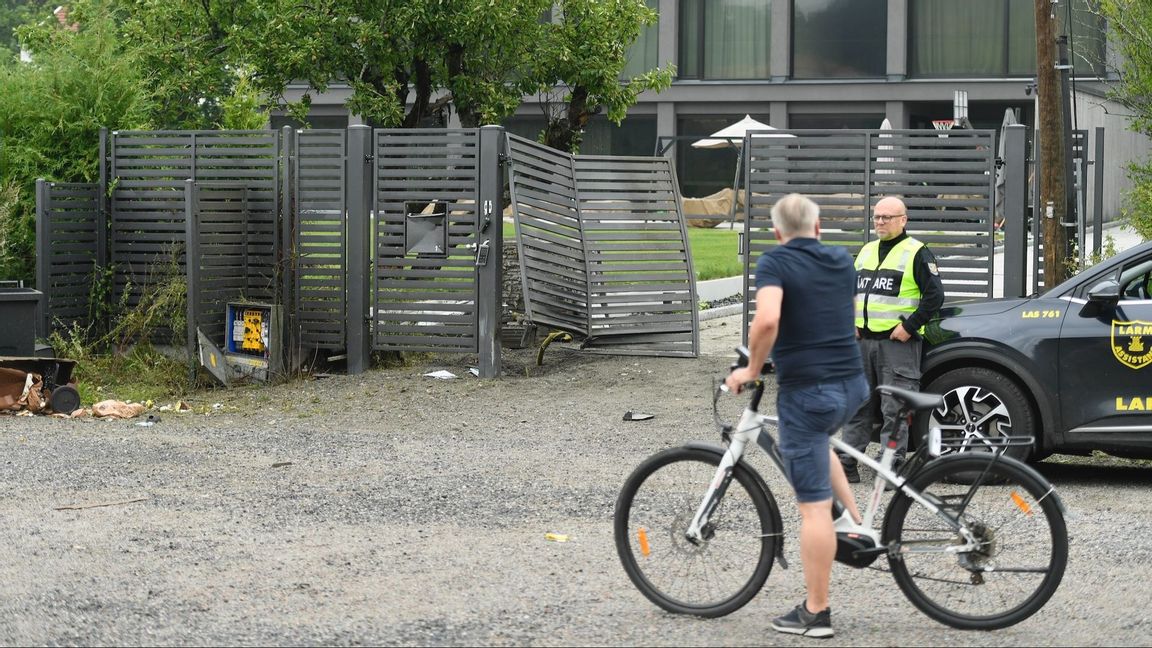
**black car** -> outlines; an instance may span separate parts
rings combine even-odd
[[[964,436],[976,444],[995,436],[1034,436],[1035,445],[1007,449],[1019,458],[1037,460],[1053,453],[1083,454],[1096,449],[1119,456],[1152,458],[1152,241],[1130,249],[1084,271],[1038,297],[945,304],[937,318],[924,328],[925,348],[922,390],[946,395],[945,407],[927,417],[948,436]]]

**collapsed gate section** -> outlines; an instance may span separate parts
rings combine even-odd
[[[921,130],[795,130],[749,133],[744,140],[745,169],[744,184],[748,191],[744,235],[745,269],[745,330],[753,314],[755,301],[752,277],[758,256],[776,244],[769,209],[784,195],[795,192],[808,196],[820,206],[821,237],[824,242],[843,246],[854,256],[872,237],[871,208],[884,196],[901,196],[908,209],[907,233],[927,244],[935,254],[947,297],[991,297],[993,292],[995,167],[993,130],[950,130],[945,134]]]
[[[513,135],[507,135],[510,167],[509,185],[518,240],[525,308],[528,321],[580,335],[585,349],[637,355],[696,356],[699,351],[696,285],[678,188],[671,162],[665,158],[598,156],[572,156]]]

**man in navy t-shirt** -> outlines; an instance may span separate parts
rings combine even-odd
[[[778,385],[777,406],[781,455],[796,496],[802,520],[800,536],[802,562],[808,598],[789,613],[773,620],[774,630],[814,637],[832,637],[828,587],[837,544],[831,511],[833,488],[856,522],[861,520],[842,468],[829,446],[829,438],[854,414],[869,394],[855,333],[854,306],[856,275],[852,258],[844,249],[819,242],[819,208],[812,200],[794,193],[776,202],[771,211],[774,230],[780,245],[760,256],[756,273],[756,313],[749,329],[749,366],[732,372],[725,381],[731,390],[739,392],[743,385],[755,381],[770,352],[775,365]]]

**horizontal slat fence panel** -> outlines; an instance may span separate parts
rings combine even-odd
[[[698,305],[690,252],[677,183],[670,159],[661,157],[575,156],[574,163],[581,228],[585,242],[589,289],[590,325],[586,349],[610,349],[614,352],[693,357],[698,353]]]
[[[191,217],[187,224],[189,259],[189,314],[196,327],[220,349],[226,348],[225,321],[227,304],[243,298],[249,272],[249,214],[248,191],[244,186],[231,183],[189,183],[187,191]],[[195,353],[197,339],[189,337],[188,343],[191,352]]]
[[[678,186],[670,161],[665,158],[602,156],[572,156],[517,136],[508,135],[508,150],[512,165],[509,179],[520,257],[526,315],[531,322],[581,335],[585,349],[624,354],[691,356],[698,355],[698,320],[695,284]]]
[[[590,329],[589,290],[585,245],[577,203],[572,156],[509,133],[507,140],[512,165],[509,180],[521,265],[523,292],[527,319],[535,323],[587,336]]]
[[[347,237],[345,217],[346,147],[346,130],[301,130],[296,133],[293,156],[295,206],[295,274],[296,320],[301,343],[308,347],[332,350],[344,349],[346,341],[345,313],[346,309],[346,249]]]
[[[160,277],[156,268],[173,264],[180,273],[184,272],[185,223],[184,184],[188,179],[205,182],[240,182],[247,188],[249,213],[247,240],[248,270],[242,291],[246,299],[273,301],[276,290],[274,262],[277,258],[279,134],[274,131],[132,131],[112,133],[110,142],[111,206],[111,258],[114,269],[114,296],[131,307],[137,306],[143,291]]]
[[[387,129],[374,132],[375,269],[373,332],[376,350],[411,351],[477,352],[477,257],[478,233],[479,132],[474,129]],[[447,247],[439,251],[409,251],[406,235],[410,214],[431,213],[443,211]],[[498,213],[489,227],[500,227]]]
[[[901,196],[908,208],[908,234],[927,243],[937,257],[946,296],[960,298],[993,296],[994,222],[994,132],[985,130],[953,130],[943,134],[936,131],[912,130],[775,130],[770,133],[751,133],[744,139],[745,185],[749,194],[746,204],[746,322],[751,320],[755,298],[752,275],[758,255],[777,244],[771,226],[770,207],[785,194],[796,192],[806,195],[821,206],[821,237],[824,242],[844,246],[854,255],[874,236],[870,219],[872,206],[885,195]]]
[[[99,239],[102,220],[99,208],[100,188],[98,183],[59,183],[38,181],[37,259],[37,289],[44,293],[46,306],[44,335],[60,327],[87,326],[93,321],[94,313],[93,295],[101,290],[96,285],[98,267],[106,266],[108,260],[99,258],[104,245]]]

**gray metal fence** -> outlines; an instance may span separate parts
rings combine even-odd
[[[293,322],[300,343],[307,347],[323,349],[344,349],[346,342],[346,248],[345,199],[347,134],[345,130],[302,130],[291,134],[294,138],[291,149],[294,207],[292,221],[294,252],[292,271],[295,307],[289,321]]]
[[[108,136],[110,203],[110,259],[114,272],[114,299],[135,307],[146,288],[156,279],[153,268],[159,263],[172,263],[185,272],[183,253],[186,231],[185,181],[241,182],[249,191],[248,253],[251,261],[243,290],[247,298],[268,301],[276,297],[275,267],[278,253],[279,174],[280,134],[270,131],[136,131],[112,133]]]
[[[519,247],[526,315],[531,322],[583,336],[585,348],[619,353],[694,356],[698,353],[698,317],[694,275],[675,174],[667,158],[572,156],[509,134],[510,186]]]
[[[263,301],[282,305],[291,344],[347,356],[349,372],[363,371],[372,350],[477,352],[482,377],[498,374],[504,131],[498,127],[466,130],[376,130],[361,126],[339,131],[103,132],[101,182],[94,185],[41,185],[37,196],[41,216],[39,282],[49,288],[49,316],[79,319],[91,305],[91,277],[98,267],[112,269],[109,302],[137,307],[150,284],[160,278],[155,266],[189,281],[189,341],[198,327],[214,341],[223,334],[222,317],[227,301]],[[547,182],[559,181],[560,202],[575,215],[574,262],[556,272],[552,297],[564,297],[570,287],[578,293],[579,327],[589,346],[632,353],[696,354],[696,292],[671,164],[663,158],[574,158],[532,144],[536,162],[524,162],[515,188],[528,204],[534,190],[544,202],[555,199]],[[527,263],[535,268],[566,263],[548,247]],[[559,221],[540,219],[538,231],[558,240]],[[549,239],[540,233],[528,246]],[[586,191],[573,191],[578,179]]]
[[[58,322],[66,328],[78,324],[86,326],[94,320],[92,299],[99,269],[107,267],[107,247],[105,237],[99,235],[107,229],[99,205],[101,190],[98,183],[58,183],[38,180],[36,185],[37,287],[44,295],[42,331],[47,334],[53,330],[53,324]]]
[[[478,327],[478,249],[481,243],[479,211],[479,130],[389,129],[375,131],[374,149],[375,260],[373,333],[376,350],[477,352]],[[498,254],[493,254],[493,263],[499,263]],[[488,227],[500,227],[498,221]]]
[[[993,292],[995,147],[993,130],[953,130],[946,133],[920,130],[777,130],[763,133],[750,133],[744,141],[746,202],[745,235],[746,268],[745,289],[747,318],[752,316],[755,290],[750,277],[759,254],[776,244],[770,223],[770,207],[782,196],[796,191],[810,197],[821,206],[821,237],[825,242],[843,246],[854,255],[873,235],[870,210],[880,198],[890,195],[901,196],[908,208],[908,233],[926,243],[937,257],[946,295],[953,297],[991,297]]]
[[[218,348],[226,348],[225,323],[227,303],[239,300],[244,294],[252,267],[249,190],[246,186],[233,183],[199,183],[188,179],[185,188],[186,217],[185,222],[187,301],[187,342],[191,358],[196,356],[198,327]]]

